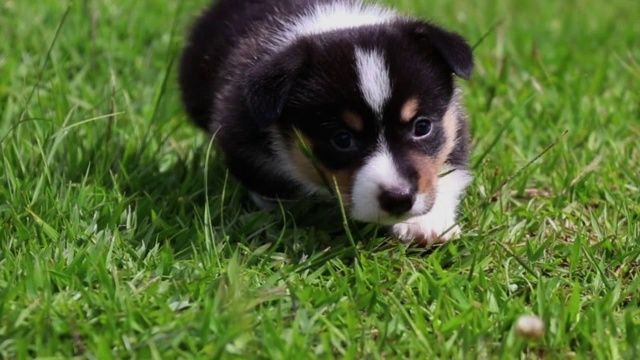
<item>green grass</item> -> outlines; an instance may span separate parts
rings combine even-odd
[[[475,179],[462,208],[463,238],[429,251],[403,246],[372,226],[350,224],[346,232],[339,213],[321,206],[266,214],[244,204],[247,195],[225,171],[206,137],[187,124],[178,99],[174,63],[187,24],[207,0],[183,2],[152,0],[130,2],[103,0],[67,2],[6,0],[0,7],[0,358],[254,358],[572,358],[640,358],[640,67],[640,5],[636,0],[532,1],[507,0],[449,1],[396,0],[400,8],[434,20],[467,36],[473,44],[489,31],[489,35],[476,49],[477,65],[473,80],[463,84],[474,140]],[[515,335],[514,323],[521,314],[538,314],[546,324],[545,338],[531,343]]]

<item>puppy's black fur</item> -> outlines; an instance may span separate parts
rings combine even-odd
[[[354,0],[219,0],[204,11],[193,26],[181,59],[179,79],[186,110],[195,124],[213,134],[223,153],[230,172],[250,190],[267,198],[290,199],[309,193],[312,177],[296,155],[299,149],[295,149],[300,133],[308,143],[316,161],[327,174],[342,176],[346,191],[350,192],[358,172],[377,151],[380,138],[384,138],[398,171],[416,190],[425,172],[416,165],[415,155],[433,160],[444,157],[448,167],[466,170],[469,141],[465,115],[458,104],[453,74],[466,79],[470,77],[473,67],[471,50],[462,37],[426,22],[398,15],[391,20],[351,27],[344,26],[326,31],[294,31],[292,25],[322,6],[345,5],[356,9],[368,6]],[[363,80],[354,63],[357,49],[377,49],[383,54],[393,90],[379,115],[371,106],[359,85]],[[429,120],[431,129],[427,140],[416,141],[411,136],[415,122],[400,121],[399,116],[408,99],[417,98],[417,112]],[[345,111],[354,112],[363,123],[359,131],[349,128],[342,119]],[[336,134],[349,130],[353,146],[347,151],[336,146]],[[445,112],[455,109],[456,125],[446,124]],[[455,139],[447,139],[447,126],[455,126]],[[293,161],[283,163],[283,157]]]

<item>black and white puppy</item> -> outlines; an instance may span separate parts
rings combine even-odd
[[[317,195],[329,196],[337,190],[353,220],[390,225],[400,239],[428,244],[449,239],[461,231],[456,224],[456,212],[461,196],[471,179],[467,166],[469,140],[466,117],[461,106],[453,74],[468,80],[473,68],[472,50],[462,37],[420,20],[401,15],[391,9],[357,0],[218,0],[201,15],[192,29],[182,56],[179,75],[183,101],[190,116],[196,124],[210,132],[223,153],[230,173],[252,192],[252,197],[259,205],[267,206],[270,200],[288,200]]]

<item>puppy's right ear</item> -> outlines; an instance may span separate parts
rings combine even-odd
[[[279,118],[286,103],[292,86],[305,63],[307,56],[306,46],[299,42],[267,58],[258,60],[247,74],[247,86],[245,90],[245,98],[253,120],[262,128],[266,128],[272,124]]]

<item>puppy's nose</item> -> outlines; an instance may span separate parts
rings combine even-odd
[[[393,215],[399,216],[409,211],[413,206],[415,199],[415,193],[410,187],[394,187],[392,188],[383,188],[378,198],[381,209]]]

